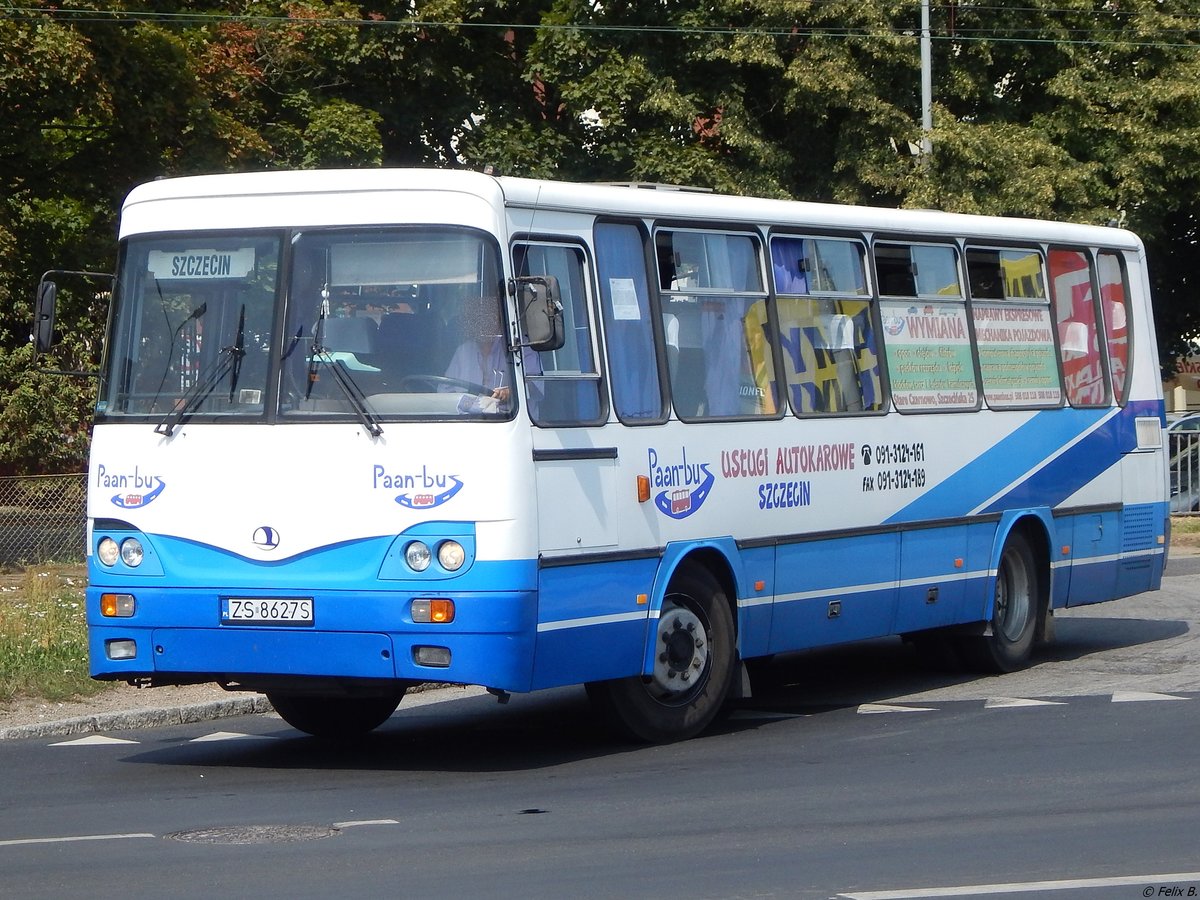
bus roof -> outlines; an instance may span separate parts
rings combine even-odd
[[[123,219],[138,218],[139,206],[165,201],[197,201],[207,205],[223,199],[235,199],[383,193],[413,191],[453,193],[477,198],[495,207],[503,205],[534,210],[586,212],[611,216],[690,220],[735,225],[760,224],[900,235],[948,234],[981,240],[1028,242],[1034,241],[1101,246],[1140,251],[1142,242],[1133,233],[1116,228],[1023,218],[968,215],[928,210],[895,209],[725,195],[666,186],[589,184],[488,175],[464,170],[381,168],[344,170],[291,170],[179,177],[148,182],[133,189],[123,204]],[[310,220],[302,225],[321,224]]]

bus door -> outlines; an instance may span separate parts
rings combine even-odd
[[[601,385],[589,316],[590,305],[585,250],[573,241],[520,241],[513,246],[514,272],[519,276],[553,276],[558,281],[563,309],[565,342],[561,348],[524,359],[525,403],[535,427],[533,458],[537,490],[539,552],[574,550],[600,550],[617,546],[617,447],[605,445],[601,427],[606,411],[601,398]]]

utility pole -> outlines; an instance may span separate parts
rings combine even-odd
[[[932,85],[930,19],[930,0],[921,0],[921,36],[920,40],[921,64],[922,116],[921,158],[923,163],[928,165],[928,158],[932,150]]]

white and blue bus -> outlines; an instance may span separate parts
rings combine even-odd
[[[895,635],[988,671],[1018,669],[1052,632],[1054,610],[1158,589],[1166,559],[1169,519],[1161,388],[1142,243],[1126,230],[1046,222],[741,198],[660,186],[567,184],[453,171],[378,170],[234,174],[161,180],[135,188],[126,201],[89,466],[87,603],[92,676],[153,686],[205,682],[265,693],[286,722],[317,736],[369,731],[391,716],[407,687],[427,682],[483,685],[500,695],[578,683],[628,735],[660,742],[698,734],[743,687],[744,662],[818,646]],[[54,291],[41,290],[37,342],[49,346]]]

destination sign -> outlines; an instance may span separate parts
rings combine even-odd
[[[158,280],[173,279],[217,279],[244,278],[252,271],[255,261],[255,248],[249,247],[237,249],[191,249],[179,252],[161,251],[151,251],[148,255],[148,270]]]

